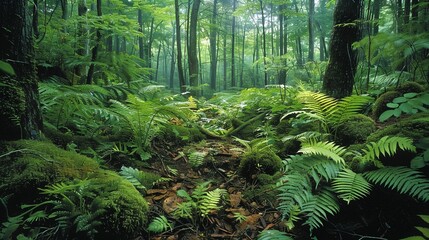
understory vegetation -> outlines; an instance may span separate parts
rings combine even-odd
[[[337,100],[322,93],[278,86],[263,89],[249,88],[236,93],[219,93],[208,99],[187,97],[180,94],[172,94],[161,86],[135,83],[130,86],[116,85],[105,87],[90,85],[67,86],[51,80],[41,83],[39,88],[44,119],[44,134],[37,140],[6,142],[2,145],[0,159],[5,167],[1,169],[2,228],[0,233],[1,239],[103,239],[107,236],[119,239],[133,239],[140,236],[146,239],[176,238],[181,239],[236,238],[267,239],[324,239],[342,236],[348,239],[371,237],[385,239],[427,236],[427,221],[429,194],[428,112],[429,96],[427,90],[417,93],[408,92],[393,98],[387,104],[383,97],[386,93],[370,95],[354,95]],[[375,114],[383,107],[376,104],[388,105],[381,114]]]

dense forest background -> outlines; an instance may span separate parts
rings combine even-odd
[[[3,0],[0,9],[0,204],[1,239],[380,239],[429,239],[429,91],[429,2],[425,0],[53,0]]]

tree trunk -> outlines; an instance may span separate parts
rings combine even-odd
[[[186,86],[183,72],[182,59],[182,53],[180,25],[180,19],[179,4],[178,0],[175,0],[175,10],[176,30],[176,35],[177,55],[177,62],[178,70],[179,84],[181,93],[187,92],[186,91]]]
[[[309,4],[308,21],[309,42],[308,61],[314,61],[314,15],[315,1],[313,0],[309,0]]]
[[[373,35],[374,35],[378,34],[379,30],[379,22],[380,14],[381,4],[381,0],[374,0],[373,5],[373,14],[374,18]]]
[[[199,69],[197,53],[197,25],[199,9],[201,0],[194,0],[192,7],[192,10],[190,18],[189,35],[188,59],[189,69],[189,79],[191,88],[191,92],[192,96],[199,96],[199,92],[196,88],[198,87],[198,74]]]
[[[266,59],[267,55],[266,46],[266,35],[265,24],[265,20],[263,4],[262,0],[259,0],[261,13],[262,17],[262,34],[263,40],[263,58],[264,66],[264,85],[268,85],[268,79],[267,64]]]
[[[236,22],[236,18],[233,14],[232,20],[232,24],[231,43],[231,87],[236,87],[235,68],[235,42]],[[233,0],[233,12],[234,13],[236,9],[236,0]]]
[[[279,48],[281,63],[281,68],[279,72],[278,79],[278,84],[286,85],[286,71],[287,61],[285,57],[284,56],[287,52],[288,41],[287,34],[287,21],[286,16],[283,11],[286,9],[286,5],[280,5],[279,8],[280,13],[279,16],[279,26],[280,30],[279,37]]]
[[[170,66],[169,83],[170,89],[174,89],[174,81],[175,63],[175,41],[176,31],[173,31],[171,43],[171,59]],[[172,28],[174,28],[174,23],[172,23]]]
[[[240,86],[241,88],[244,87],[243,76],[244,72],[245,54],[245,44],[246,32],[246,28],[243,24],[243,33],[242,42],[241,59],[241,64],[240,81]]]
[[[36,39],[39,37],[40,33],[38,27],[39,23],[38,19],[39,17],[38,10],[39,6],[38,4],[38,0],[33,0],[33,20],[32,22],[33,32]]]
[[[143,36],[139,36],[138,40],[139,50],[139,55],[140,59],[144,59],[145,55],[144,52],[144,47]],[[143,13],[141,9],[138,9],[138,22],[139,26],[138,30],[142,35],[143,33]]]
[[[88,71],[87,79],[86,84],[92,84],[95,67],[94,62],[97,60],[98,50],[100,46],[101,38],[101,32],[98,28],[96,31],[96,41],[95,45],[92,50],[91,64]],[[100,17],[102,16],[101,4],[101,0],[97,0],[97,16]]]
[[[360,34],[359,27],[356,22],[360,18],[361,8],[361,0],[356,0],[352,1],[348,0],[338,0],[334,12],[334,27],[330,44],[330,58],[323,81],[323,90],[329,95],[338,99],[351,95],[352,93],[354,81],[354,75],[356,71],[357,64],[356,51],[352,49],[352,43],[359,40]]]
[[[0,60],[8,62],[13,68],[16,74],[15,76],[8,75],[0,71],[0,140],[16,140],[22,138],[28,139],[37,137],[42,127],[42,119],[40,111],[38,89],[34,56],[33,35],[31,22],[32,22],[27,5],[27,0],[3,0],[0,6],[0,20],[1,24],[0,33],[0,45],[2,50],[0,52]]]
[[[217,66],[217,46],[216,48],[217,40],[218,29],[217,22],[217,12],[218,14],[217,5],[217,0],[214,0],[213,5],[212,15],[210,29],[210,40],[209,38],[210,46],[210,86],[212,90],[216,90]]]

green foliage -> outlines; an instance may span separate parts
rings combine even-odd
[[[421,226],[415,226],[416,229],[420,232],[421,232],[422,236],[413,236],[405,238],[399,239],[402,240],[424,240],[429,238],[429,229],[427,226],[429,223],[429,215],[418,215],[425,223],[425,227]]]
[[[394,116],[397,118],[401,116],[403,113],[408,114],[415,114],[420,111],[427,112],[427,108],[425,106],[429,105],[429,93],[424,93],[420,94],[414,93],[405,93],[403,96],[394,98],[392,102],[386,104],[386,106],[391,109],[384,112],[379,116],[379,121],[383,122]]]
[[[276,230],[263,230],[258,236],[258,240],[291,240],[294,238],[288,237],[286,233]]]
[[[341,156],[345,153],[346,149],[340,146],[339,146],[332,142],[319,142],[313,139],[309,139],[308,141],[302,142],[302,146],[300,150],[298,152],[305,154],[312,155],[321,155],[329,158],[340,164],[344,164],[344,158]]]
[[[196,152],[191,152],[188,156],[189,163],[190,163],[192,167],[196,168],[204,164],[205,158],[206,157],[208,153],[206,152],[194,151]]]
[[[385,167],[372,171],[366,172],[362,175],[369,181],[375,184],[378,184],[399,192],[402,194],[406,194],[412,197],[414,197],[425,202],[429,202],[429,180],[421,173],[417,171],[404,167]]]
[[[12,66],[8,63],[4,61],[1,61],[0,59],[0,71],[1,71],[8,74],[13,76],[16,75],[14,70]],[[1,84],[0,87],[2,86]]]
[[[361,114],[357,114],[343,120],[334,126],[335,135],[334,137],[336,142],[343,146],[348,146],[354,144],[360,143],[364,143],[367,137],[372,133],[376,131],[375,122],[370,118],[365,115]]]
[[[145,185],[143,185],[143,180],[145,177],[145,173],[135,168],[122,166],[121,169],[121,171],[119,173],[120,175],[131,183],[132,183],[135,188],[141,191],[145,191],[147,189]]]
[[[166,217],[162,215],[155,218],[150,222],[147,228],[147,229],[149,232],[158,233],[162,233],[173,229],[173,227],[172,223],[170,223]]]
[[[238,168],[238,174],[244,177],[248,180],[251,180],[255,175],[263,173],[269,174],[273,174],[280,170],[281,166],[281,160],[272,150],[267,149],[260,150],[256,149],[254,150],[246,151],[241,157],[240,164]]]
[[[338,195],[338,197],[342,199],[348,203],[351,201],[363,198],[369,195],[371,189],[371,185],[365,180],[361,174],[355,173],[351,170],[345,169],[340,172],[338,176],[334,179],[332,183],[333,189]]]
[[[186,218],[194,220],[200,216],[202,217],[206,217],[212,212],[219,209],[220,207],[219,205],[221,200],[227,193],[225,189],[220,189],[218,188],[210,191],[208,186],[210,182],[203,182],[205,183],[198,184],[190,196],[186,191],[182,190],[177,191],[177,196],[184,198],[185,201],[177,205],[177,209],[172,213],[177,217]]]

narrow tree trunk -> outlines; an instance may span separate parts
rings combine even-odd
[[[244,71],[245,55],[245,46],[246,32],[246,28],[243,24],[243,33],[242,42],[241,59],[241,64],[240,81],[240,86],[241,88],[244,87],[244,83],[243,78]]]
[[[176,29],[177,57],[177,61],[178,73],[180,90],[182,93],[186,92],[186,86],[183,72],[182,59],[182,54],[180,24],[180,19],[179,4],[178,0],[175,0],[175,11]]]
[[[352,1],[348,0],[338,0],[334,12],[334,27],[330,44],[330,60],[325,73],[323,84],[323,90],[329,95],[338,99],[352,94],[354,79],[354,75],[356,71],[357,64],[356,51],[352,49],[352,43],[359,40],[360,34],[359,28],[356,22],[360,17],[362,0],[356,0]]]
[[[263,46],[263,50],[264,74],[264,85],[268,85],[269,84],[268,79],[267,64],[266,59],[267,55],[266,46],[266,37],[265,22],[264,9],[262,0],[259,0],[261,13],[262,19],[262,28]]]
[[[98,51],[100,46],[101,38],[101,33],[99,29],[97,29],[96,32],[96,42],[94,47],[92,50],[91,64],[88,71],[86,84],[92,84],[95,67],[94,63],[97,59]],[[101,5],[101,0],[97,0],[97,16],[100,17],[102,16]]]
[[[38,27],[39,23],[38,18],[39,18],[38,9],[39,7],[38,0],[33,0],[33,19],[32,21],[33,33],[36,39],[39,37],[40,33]]]
[[[373,35],[374,35],[378,34],[379,30],[379,22],[380,14],[381,4],[381,0],[374,0],[373,5],[374,24],[373,29]]]
[[[176,31],[173,31],[171,45],[171,59],[170,66],[169,83],[170,89],[174,89],[174,81],[175,63],[175,44],[176,38],[175,40],[176,35]],[[172,23],[172,28],[174,28],[174,23]]]
[[[227,43],[226,37],[227,38],[226,34],[224,34],[223,43],[223,89],[226,90],[227,88],[227,45],[226,47]]]
[[[197,25],[199,9],[201,0],[194,0],[192,7],[190,22],[189,37],[188,57],[189,71],[189,77],[191,89],[191,94],[194,96],[199,96],[199,92],[196,88],[198,87],[198,77],[199,69],[197,53]]]
[[[139,52],[139,56],[143,61],[145,58],[145,56],[143,36],[139,36],[138,38]],[[138,9],[138,24],[139,26],[138,30],[142,35],[143,33],[143,13],[141,9]]]
[[[40,111],[38,89],[34,56],[33,35],[30,15],[26,0],[3,0],[0,6],[0,20],[1,24],[0,33],[0,44],[1,48],[0,55],[0,60],[8,62],[13,68],[16,74],[14,77],[0,71],[0,140],[16,140],[22,138],[36,138],[42,128],[42,119]]]
[[[232,25],[231,42],[231,87],[236,87],[235,68],[235,40],[236,22],[236,18],[233,13],[232,21]],[[233,12],[235,12],[236,8],[236,0],[233,0]]]
[[[279,72],[278,79],[278,84],[286,85],[286,74],[287,72],[285,68],[287,67],[287,61],[284,55],[287,53],[288,42],[287,23],[288,25],[286,16],[283,11],[285,10],[286,6],[287,5],[280,5],[279,10],[280,11],[279,18],[279,26],[280,30],[279,37],[279,46],[281,63],[281,68]]]
[[[210,45],[210,86],[212,90],[216,90],[217,66],[217,47],[216,49],[218,29],[217,22],[217,0],[214,0],[213,5],[212,15],[210,29],[210,35],[209,39]]]
[[[315,1],[313,0],[309,0],[309,4],[308,21],[309,42],[309,48],[308,57],[308,61],[314,61],[314,15]]]

